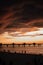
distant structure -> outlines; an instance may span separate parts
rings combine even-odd
[[[22,43],[24,44],[14,44],[16,43],[8,44],[4,44],[0,43],[0,52],[6,52],[15,53],[19,53],[32,54],[43,54],[43,44],[38,44],[34,43],[30,44]]]
[[[2,48],[2,43],[0,43],[0,48]]]

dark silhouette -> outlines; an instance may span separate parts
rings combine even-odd
[[[16,54],[16,50],[14,53]]]
[[[26,50],[25,53],[26,55]]]
[[[36,44],[37,43],[33,43],[34,48]]]
[[[19,48],[21,44],[18,44],[18,46]]]
[[[8,44],[5,45],[8,47]]]
[[[10,53],[10,50],[8,50],[8,53]]]
[[[2,48],[2,43],[0,43],[0,48]]]
[[[23,43],[24,48],[26,44],[27,43]]]
[[[38,44],[38,47],[42,45],[40,44]]]
[[[20,54],[22,53],[16,54],[18,53],[14,54],[16,53],[10,53],[6,52],[2,53],[0,51],[0,65],[43,65],[43,55],[37,54],[25,54],[27,53],[23,54],[24,53]]]
[[[15,44],[16,43],[12,43],[13,49]]]

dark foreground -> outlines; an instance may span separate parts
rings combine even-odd
[[[11,53],[0,52],[0,65],[43,65],[43,55],[39,54],[41,55],[29,54],[23,54]]]

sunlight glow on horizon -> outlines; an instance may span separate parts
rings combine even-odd
[[[32,31],[28,32],[30,31],[24,33],[16,31],[17,32],[12,32],[8,33],[10,32],[5,32],[1,34],[0,35],[0,43],[14,43],[12,42],[17,43],[25,43],[23,42],[28,43],[34,43],[32,42],[39,43],[43,43],[43,28],[38,28],[38,30],[36,31]]]

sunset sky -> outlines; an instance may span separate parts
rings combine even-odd
[[[0,0],[0,43],[9,43],[9,44],[14,42],[14,43],[18,44],[16,43],[20,43],[20,44],[25,42],[26,43],[34,43],[32,42],[39,43],[43,43],[43,1],[36,0],[38,1],[30,0],[24,0],[26,1],[22,0],[5,0],[7,1],[3,0],[4,1]]]

